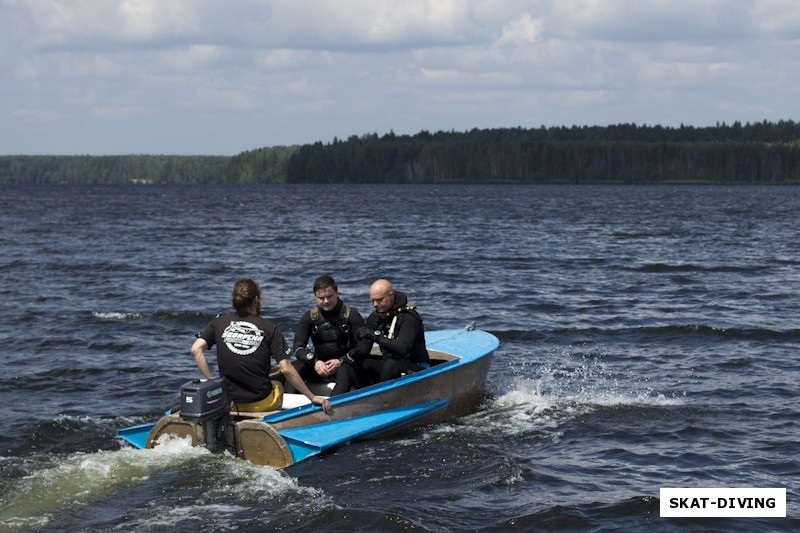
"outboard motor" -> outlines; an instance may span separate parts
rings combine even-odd
[[[209,379],[195,379],[181,386],[181,398],[180,415],[181,419],[198,423],[202,426],[206,448],[213,452],[219,451],[220,441],[227,442],[226,433],[233,433],[227,430],[228,423],[229,405],[225,391],[223,379],[218,377]]]

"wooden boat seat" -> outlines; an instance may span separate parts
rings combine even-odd
[[[299,393],[285,393],[284,391],[280,409],[285,410],[294,408],[311,403],[309,399],[304,395]],[[311,382],[306,384],[312,392],[317,395],[325,398],[329,398],[332,390],[336,384],[332,382],[328,383]],[[276,412],[277,410],[261,412],[240,412],[235,410],[230,411],[231,416],[242,419],[260,419],[269,414]]]

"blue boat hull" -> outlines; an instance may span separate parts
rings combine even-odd
[[[487,376],[494,350],[500,345],[498,339],[485,331],[461,329],[426,331],[427,347],[434,363],[431,368],[397,379],[347,393],[330,399],[333,410],[331,415],[325,414],[320,407],[312,404],[267,414],[263,418],[237,421],[234,425],[235,455],[257,464],[283,468],[345,442],[366,438],[387,436],[411,427],[434,423],[469,413],[482,400]],[[168,414],[157,422],[119,430],[118,435],[139,449],[156,446],[160,437],[167,434],[191,438],[194,445],[204,445],[203,425],[181,419],[178,414]]]

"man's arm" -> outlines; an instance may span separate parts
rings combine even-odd
[[[205,350],[209,347],[207,343],[203,338],[197,338],[191,348],[191,353],[198,367],[205,378],[209,378],[213,377],[213,373],[210,371],[205,354]]]
[[[286,380],[298,391],[310,399],[312,403],[322,406],[323,410],[326,414],[332,414],[332,409],[328,400],[312,393],[290,362],[286,359],[281,359],[279,362],[279,367]]]
[[[347,353],[353,360],[361,359],[369,355],[372,345],[372,341],[367,338],[359,338],[356,334],[357,331],[365,326],[364,320],[358,311],[352,308],[349,319],[350,327],[349,333],[353,346]]]
[[[307,347],[310,338],[311,330],[311,325],[310,312],[306,311],[300,318],[295,329],[295,333],[292,348],[292,353],[294,353],[296,349],[300,347],[304,348]]]
[[[401,359],[406,359],[410,358],[412,349],[421,324],[412,313],[402,313],[398,315],[398,320],[395,329],[397,335],[395,339],[390,339],[384,336],[379,337],[376,341],[381,348],[395,357]]]

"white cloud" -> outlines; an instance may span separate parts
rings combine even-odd
[[[756,29],[762,34],[793,39],[800,39],[800,3],[793,0],[759,0],[754,2],[749,14]]]
[[[153,151],[185,142],[184,152],[231,153],[258,145],[310,142],[368,132],[468,129],[486,127],[633,122],[711,124],[720,121],[796,118],[799,88],[800,2],[793,0],[494,0],[490,2],[475,0],[228,0],[0,0],[4,16],[0,18],[0,151],[108,153]],[[104,128],[82,138],[71,135],[77,124],[89,129],[96,119]],[[151,123],[145,134],[135,130]],[[14,134],[24,126],[28,135]],[[52,126],[38,128],[44,119]]]
[[[682,0],[659,1],[597,0],[564,0],[553,4],[552,20],[558,34],[576,38],[586,38],[616,41],[665,41],[689,39],[705,39],[729,33],[741,32],[746,21],[744,7],[749,3],[738,0],[706,0],[702,1]]]
[[[214,45],[193,44],[186,47],[164,50],[157,55],[164,67],[185,70],[193,70],[219,64],[220,60],[224,59],[225,51],[222,47]]]
[[[307,64],[310,60],[311,53],[307,51],[284,49],[270,49],[272,50],[259,51],[254,54],[254,63],[261,68],[279,70],[286,70],[291,69],[299,64]]]
[[[503,27],[501,36],[498,42],[499,44],[510,43],[532,43],[539,39],[545,26],[543,19],[534,18],[528,13],[524,13],[518,18],[511,21]]]
[[[470,2],[462,0],[410,0],[400,3],[390,0],[351,0],[343,2],[337,0],[247,1],[220,2],[215,0],[126,0],[122,1],[96,0],[39,0],[35,2],[20,0],[6,0],[18,25],[23,29],[21,36],[33,47],[73,47],[102,42],[132,45],[139,43],[201,43],[209,39],[229,46],[277,48],[351,48],[363,46],[409,46],[420,42],[441,45],[462,43],[481,31],[480,25],[470,16]]]

